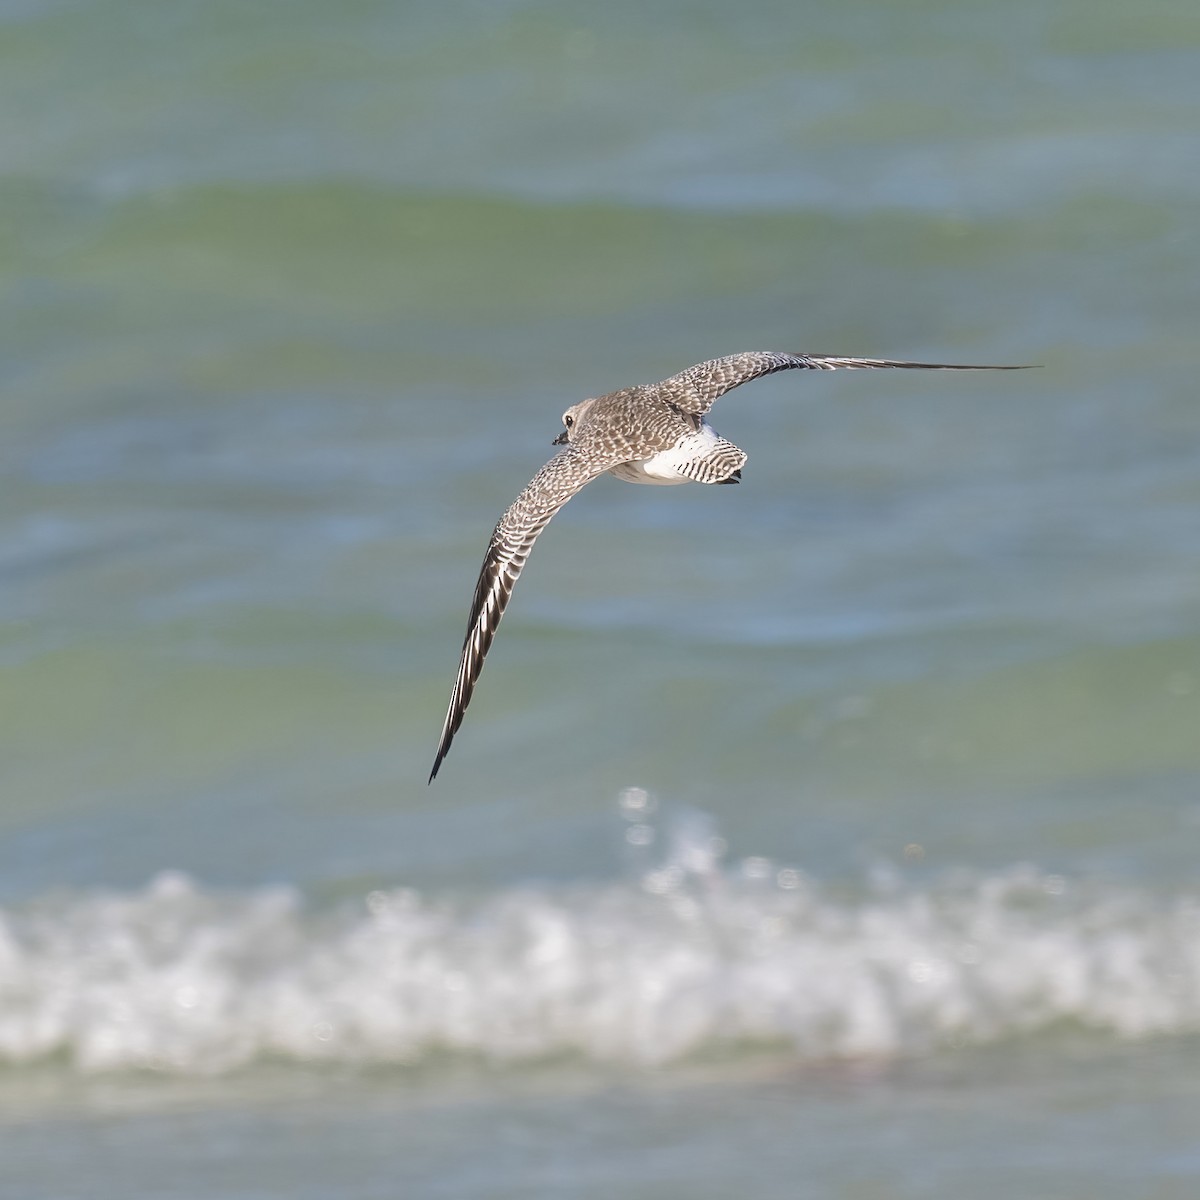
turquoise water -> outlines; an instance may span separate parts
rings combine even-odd
[[[1200,20],[1173,3],[681,5],[81,2],[0,4],[0,1157],[18,1195],[55,1197],[912,1196],[1194,1197],[1200,1031],[1200,416],[1194,318],[1200,296]],[[1011,376],[778,375],[731,394],[712,423],[750,453],[741,488],[648,489],[599,480],[555,518],[527,567],[461,732],[433,788],[426,785],[477,569],[492,524],[545,458],[569,403],[744,348],[1042,365]]]

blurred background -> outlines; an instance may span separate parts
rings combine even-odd
[[[0,1150],[14,1197],[329,1197],[1194,1197],[1200,1184],[1194,1116],[1200,1107],[1200,419],[1195,319],[1200,295],[1200,20],[1171,0],[659,3],[5,0],[0,16]],[[1027,373],[970,376],[783,373],[730,394],[712,423],[750,453],[741,488],[647,489],[601,479],[564,510],[537,545],[448,761],[426,787],[477,572],[491,526],[544,459],[568,404],[746,348],[1043,366]]]

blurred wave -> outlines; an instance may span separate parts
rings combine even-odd
[[[186,1074],[225,1072],[267,1059],[310,1063],[411,1064],[464,1055],[513,1066],[566,1055],[594,1062],[652,1065],[739,1048],[773,1046],[803,1061],[908,1055],[1077,1025],[1117,1039],[1200,1030],[1200,894],[1155,895],[1143,890],[1073,880],[1025,866],[988,874],[962,872],[919,884],[881,867],[852,891],[832,889],[762,856],[723,863],[724,843],[703,813],[681,813],[659,831],[647,793],[630,788],[622,795],[626,838],[641,872],[628,882],[598,886],[509,888],[473,896],[434,895],[403,888],[371,891],[359,904],[314,909],[288,887],[219,893],[172,872],[131,893],[95,892],[44,900],[0,914],[0,1060],[11,1066],[56,1060],[87,1073],[143,1069]],[[658,832],[667,849],[651,854]]]

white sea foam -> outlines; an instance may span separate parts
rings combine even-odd
[[[654,1064],[740,1043],[774,1044],[803,1059],[907,1055],[941,1044],[981,1043],[1071,1022],[1121,1038],[1200,1030],[1200,896],[1155,897],[1145,892],[1082,884],[1026,867],[915,886],[882,872],[849,897],[762,857],[724,865],[721,841],[700,815],[660,832],[649,796],[633,790],[622,799],[632,855],[642,860],[635,880],[600,887],[507,889],[470,902],[400,889],[370,892],[360,904],[315,911],[288,888],[219,894],[169,872],[134,894],[93,893],[44,901],[0,914],[0,1063],[61,1059],[89,1073],[142,1067],[193,1074],[224,1071],[264,1058],[311,1062],[410,1063],[447,1051],[513,1063],[566,1054],[597,1061]]]

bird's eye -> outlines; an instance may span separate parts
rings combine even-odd
[[[563,417],[564,424],[568,429],[573,425],[574,421],[574,417],[568,414]]]

